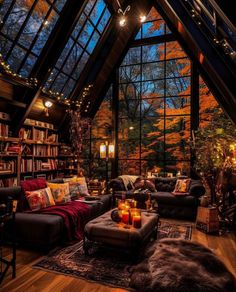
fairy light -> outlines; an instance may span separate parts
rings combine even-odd
[[[38,85],[38,81],[37,78],[29,77],[31,78],[25,78],[20,74],[15,73],[10,67],[10,65],[5,62],[1,53],[0,54],[0,66],[3,72],[7,75],[15,79],[17,79],[21,81],[22,82],[26,83],[26,85],[31,86],[36,86]]]

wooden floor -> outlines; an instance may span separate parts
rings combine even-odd
[[[8,272],[0,287],[0,291],[16,291],[39,292],[54,291],[52,292],[65,291],[74,292],[72,291],[89,292],[120,292],[125,290],[87,282],[83,280],[48,272],[43,271],[31,268],[32,264],[38,261],[42,255],[35,252],[23,250],[17,250],[17,276],[15,279],[11,279],[11,271]],[[195,229],[195,226],[193,229],[192,240],[201,243],[211,249],[215,253],[216,253],[234,275],[236,278],[236,236],[232,233],[226,233],[222,235],[207,235]]]

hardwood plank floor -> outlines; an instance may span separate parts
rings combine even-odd
[[[9,270],[0,287],[0,291],[9,292],[7,291],[51,292],[57,292],[61,291],[65,292],[69,291],[70,292],[78,291],[83,292],[122,292],[127,290],[125,290],[88,282],[84,280],[48,272],[31,268],[32,264],[38,261],[43,255],[37,252],[29,251],[21,249],[17,249],[17,276],[15,279],[11,279],[11,270]],[[236,235],[232,233],[226,233],[222,235],[208,235],[198,230],[196,230],[193,223],[192,240],[200,243],[211,249],[215,253],[216,253],[234,275],[236,278]],[[3,252],[7,255],[9,251],[6,247]],[[176,220],[168,220],[176,223],[181,222]]]

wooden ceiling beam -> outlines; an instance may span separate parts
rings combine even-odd
[[[37,78],[39,84],[34,88],[30,90],[26,90],[23,101],[27,103],[25,110],[17,111],[15,114],[15,120],[16,122],[13,126],[16,134],[22,125],[29,114],[37,98],[41,95],[41,91],[44,84],[49,76],[50,72],[56,63],[67,41],[73,30],[74,25],[76,22],[80,11],[85,1],[68,0],[65,5],[58,21],[46,44],[41,53],[34,67],[32,72],[31,77]]]

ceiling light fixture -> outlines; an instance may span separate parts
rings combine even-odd
[[[119,19],[119,24],[122,28],[123,27],[125,26],[127,22],[126,20],[126,16],[125,16],[128,11],[130,11],[131,7],[129,4],[125,9],[125,10],[122,9],[119,0],[116,0],[119,7],[118,12],[118,14],[121,14],[121,17]]]
[[[46,116],[48,117],[49,115],[49,108],[51,108],[53,104],[50,100],[46,100],[42,103],[44,103],[44,111]]]
[[[147,17],[145,16],[147,15],[141,14],[140,17],[140,21],[141,23],[145,22]]]
[[[121,15],[119,18],[119,25],[122,27],[126,26],[127,22],[127,18],[126,15],[129,10],[130,12],[131,6],[132,5],[129,5],[123,10],[119,1],[120,0],[116,0],[117,4],[118,4],[119,8],[117,12]],[[139,21],[142,23],[146,21],[146,14],[145,16],[142,12],[139,17]]]

